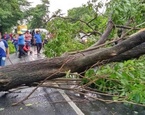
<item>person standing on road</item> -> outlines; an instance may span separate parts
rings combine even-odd
[[[18,58],[20,58],[24,55],[27,55],[23,49],[23,48],[25,44],[25,39],[23,33],[20,31],[18,31],[19,37],[18,36],[18,41],[19,53]]]
[[[29,48],[30,54],[32,54],[31,47],[31,42],[32,36],[28,30],[25,32],[25,43],[26,41],[25,46],[27,46],[28,50]]]
[[[48,43],[48,39],[49,37],[47,32],[45,36],[45,37],[42,43],[43,48],[44,46],[44,45]]]
[[[18,36],[19,38],[18,34],[14,34],[12,38],[12,42],[14,45],[16,51],[16,55],[18,51]]]
[[[4,38],[7,42],[10,38],[9,34],[6,32],[5,31]]]
[[[27,30],[25,34],[25,40],[26,44],[30,47],[31,46],[31,42],[32,36],[28,30]]]
[[[42,48],[42,39],[40,33],[40,31],[38,30],[36,30],[36,34],[34,36],[37,49],[37,54],[39,55]]]
[[[9,50],[8,43],[4,40],[2,39],[2,35],[0,33],[0,66],[5,66],[5,63],[6,57],[9,58]]]
[[[34,39],[35,31],[36,30],[32,30],[31,33],[32,38],[31,41],[31,45],[34,46],[35,46],[35,42],[34,44],[35,40]]]

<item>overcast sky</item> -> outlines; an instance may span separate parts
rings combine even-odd
[[[67,13],[67,10],[72,8],[82,6],[82,4],[86,4],[88,0],[49,0],[50,2],[50,9],[49,7],[50,12],[53,12],[59,9],[63,10],[62,11],[62,13]],[[33,2],[33,6],[34,6],[40,3],[40,0],[29,0],[27,1]]]

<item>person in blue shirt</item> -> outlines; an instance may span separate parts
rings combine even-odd
[[[0,33],[0,66],[5,66],[5,63],[6,57],[9,58],[9,49],[8,44],[3,38],[2,40],[2,35]]]
[[[37,49],[37,54],[39,55],[42,48],[42,40],[41,36],[39,32],[41,31],[37,30],[36,31],[36,32],[34,36]]]
[[[19,53],[18,58],[20,58],[24,55],[27,55],[23,49],[23,48],[25,44],[25,39],[23,33],[20,31],[18,31],[19,37],[18,36],[18,41]]]

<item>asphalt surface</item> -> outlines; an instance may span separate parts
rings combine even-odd
[[[77,115],[75,111],[69,105],[62,96],[56,89],[46,88],[38,88],[38,90],[34,93],[31,96],[31,97],[22,104],[15,106],[11,106],[11,104],[19,101],[26,97],[32,90],[34,88],[24,88],[26,89],[16,90],[21,92],[16,93],[11,93],[7,95],[3,95],[3,97],[1,92],[0,105],[0,109],[1,107],[0,115]],[[61,100],[64,103],[60,103]]]
[[[15,89],[10,93],[4,92],[0,92],[0,115],[145,115],[145,109],[144,107],[136,106],[131,106],[123,104],[117,103],[107,104],[103,102],[94,100],[92,100],[81,97],[77,94],[73,92],[50,88],[42,87],[39,88],[25,101],[23,103],[16,106],[12,106],[12,102],[13,103],[17,102],[23,99],[28,95],[30,94],[34,87],[29,87],[23,86],[25,87],[20,87],[20,89],[15,90]],[[27,56],[20,59],[18,57],[15,53],[10,55],[10,60],[6,59],[6,65],[9,65],[19,63],[27,62],[37,60],[44,58],[46,57],[44,56],[42,52],[41,55],[37,56],[35,48],[32,48],[33,52],[32,56],[30,54]]]
[[[23,99],[28,95],[29,95],[34,88],[35,87],[29,87],[23,86],[25,87],[21,87],[21,89],[17,89],[17,90],[10,93],[4,92],[0,92],[0,115],[77,115],[79,114],[78,111],[73,110],[76,109],[80,109],[78,108],[72,108],[76,106],[67,102],[68,100],[65,99],[66,94],[61,93],[61,90],[54,89],[50,88],[41,87],[36,90],[31,96],[28,100],[24,101],[25,102],[21,104],[16,106],[12,106],[12,103],[18,102]],[[45,58],[45,57],[41,51],[41,55],[37,55],[36,50],[34,47],[30,49],[34,52],[32,54],[28,53],[28,56],[25,56],[21,58],[18,58],[18,54],[15,53],[10,55],[10,58],[6,60],[6,66],[9,65],[14,65],[18,63],[23,63],[27,62],[41,59]],[[72,102],[73,101],[69,100],[70,101]],[[83,115],[82,112],[81,114]]]
[[[28,52],[28,56],[23,56],[22,58],[18,58],[18,53],[11,54],[9,59],[6,59],[6,65],[10,65],[14,64],[27,62],[41,59],[45,58],[45,56],[42,51],[40,55],[37,55],[36,48],[37,47],[31,47],[31,51],[33,52],[30,56],[30,52]]]

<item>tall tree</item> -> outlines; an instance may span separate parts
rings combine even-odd
[[[120,0],[122,1],[118,0],[111,0],[110,2],[106,4],[107,9],[106,12],[107,16],[109,14],[111,14],[113,22],[116,24],[120,24],[124,25],[128,20],[132,19],[133,21],[133,22],[129,24],[132,26],[134,26],[143,22],[144,20],[145,10],[145,6],[144,8],[145,3],[143,3],[143,0]]]
[[[36,28],[45,27],[45,22],[46,24],[47,19],[49,19],[49,0],[42,0],[42,4],[38,4],[36,7],[30,8],[27,12],[27,17],[31,17],[30,18],[29,22],[30,28]]]
[[[22,6],[26,6],[30,4],[25,0],[10,0],[12,1],[6,0],[1,0],[0,2],[3,4],[0,4],[0,24],[2,29],[4,29],[1,31],[6,31],[10,29],[11,29],[11,27],[16,25],[18,20],[21,20],[23,17],[23,12],[21,8]]]

